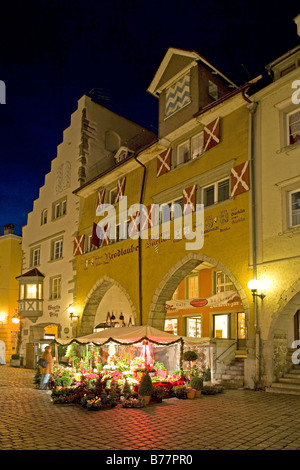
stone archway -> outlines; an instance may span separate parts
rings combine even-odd
[[[226,274],[233,283],[241,299],[246,317],[249,318],[250,307],[248,299],[244,290],[239,282],[225,265],[215,259],[202,254],[194,253],[190,253],[180,260],[171,268],[169,270],[159,284],[153,296],[149,311],[148,324],[154,327],[162,330],[164,329],[165,313],[165,302],[171,298],[175,290],[184,277],[200,264],[205,261],[215,266]]]
[[[300,308],[300,277],[287,289],[281,293],[277,305],[278,307],[274,313],[270,327],[267,340],[264,346],[265,351],[264,352],[267,381],[270,384],[272,380],[276,380],[291,367],[291,361],[288,356],[288,351],[292,346],[293,338],[288,338],[288,333],[291,322],[295,314]],[[265,360],[269,357],[269,361]]]
[[[117,286],[122,292],[126,297],[129,304],[131,308],[134,318],[136,318],[136,311],[133,303],[130,297],[125,289],[118,282],[113,279],[106,276],[104,276],[98,280],[89,293],[84,303],[85,307],[84,308],[80,325],[80,331],[79,336],[87,335],[92,333],[94,325],[96,313],[99,305],[104,296],[112,286]]]

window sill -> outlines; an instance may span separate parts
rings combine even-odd
[[[297,141],[296,143],[288,145],[276,151],[276,154],[280,154],[285,153],[288,155],[288,152],[292,151],[300,147],[300,141]]]

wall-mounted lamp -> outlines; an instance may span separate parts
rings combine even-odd
[[[12,317],[12,323],[15,324],[19,324],[20,323],[20,319],[16,316]]]
[[[253,302],[255,299],[255,297],[259,297],[263,300],[266,296],[266,295],[262,293],[258,294],[257,292],[260,286],[259,283],[259,281],[255,279],[251,280],[250,280],[247,285],[250,290],[251,290],[253,298]]]
[[[71,304],[68,308],[68,311],[70,319],[73,320],[73,318],[79,318],[78,315],[75,315],[75,309]]]

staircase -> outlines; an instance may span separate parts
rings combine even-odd
[[[273,393],[285,394],[294,395],[300,395],[300,365],[291,364],[291,367],[288,372],[283,375],[277,382],[273,382],[270,387],[266,388],[266,392]],[[291,351],[290,354],[291,356]]]
[[[215,376],[217,383],[225,388],[229,389],[236,389],[244,387],[244,357],[236,357],[225,370],[221,373],[217,373]]]

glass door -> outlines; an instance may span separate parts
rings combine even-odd
[[[247,348],[246,347],[246,332],[245,313],[243,312],[238,312],[237,315],[237,348],[238,350]]]

